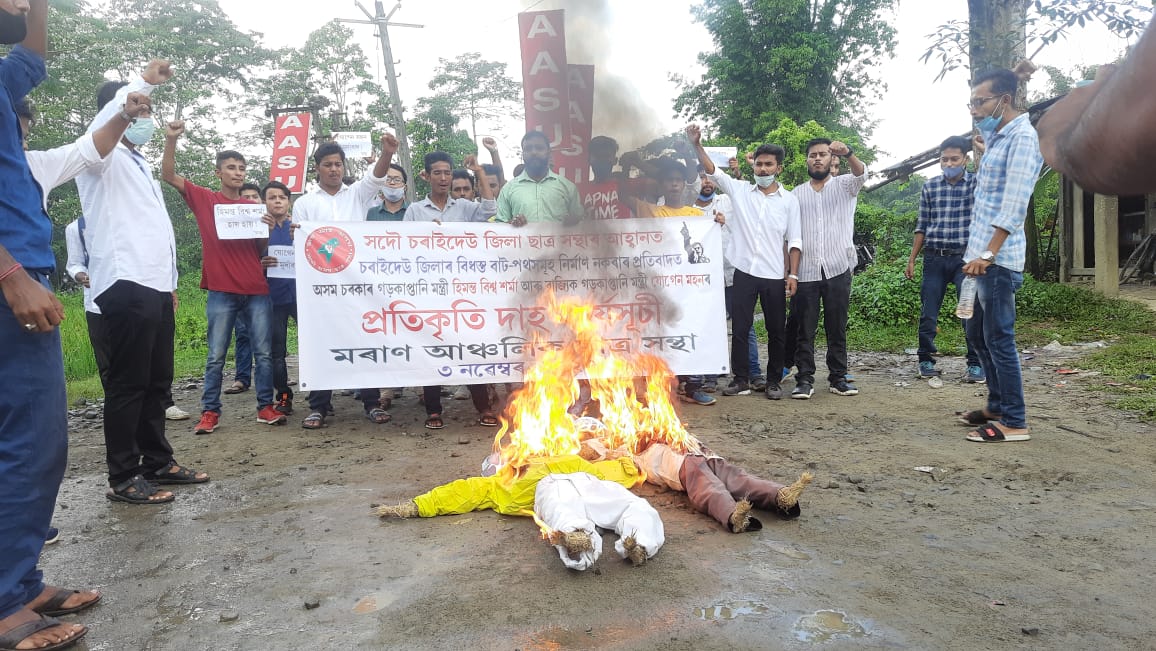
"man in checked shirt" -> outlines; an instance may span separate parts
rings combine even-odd
[[[942,373],[935,367],[935,339],[939,314],[948,284],[955,284],[957,296],[963,279],[963,254],[967,245],[977,177],[966,171],[970,141],[964,137],[953,136],[944,141],[940,147],[942,175],[929,180],[922,188],[919,213],[915,231],[913,247],[904,274],[909,281],[913,279],[916,258],[922,250],[924,260],[921,287],[921,312],[918,331],[919,376],[926,378],[938,376]],[[970,383],[984,383],[987,377],[970,342],[967,347],[967,370],[964,380]]]
[[[1015,293],[1022,284],[1027,245],[1024,227],[1030,199],[1043,163],[1037,133],[1028,116],[1014,106],[1019,81],[1014,71],[998,69],[979,75],[973,82],[968,107],[987,149],[979,167],[975,199],[963,272],[977,279],[977,292],[973,317],[967,321],[967,339],[977,352],[987,376],[988,397],[985,408],[964,413],[961,420],[977,428],[965,437],[974,442],[1026,441],[1031,438],[1027,423],[1020,360],[1015,338]]]

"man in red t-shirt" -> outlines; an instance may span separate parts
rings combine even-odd
[[[268,239],[221,239],[218,234],[216,208],[222,205],[255,203],[239,194],[245,181],[246,161],[237,151],[225,151],[217,154],[216,173],[222,188],[217,192],[197,186],[175,172],[176,142],[186,129],[183,120],[168,123],[162,167],[163,180],[179,191],[196,219],[202,242],[202,289],[208,290],[206,309],[208,324],[208,351],[202,400],[202,416],[194,430],[196,434],[209,434],[217,428],[221,409],[220,396],[224,363],[235,323],[240,320],[247,326],[255,362],[255,382],[258,405],[257,421],[268,424],[283,424],[287,418],[273,407],[274,397],[271,354],[272,308],[268,285],[261,259],[266,249]]]

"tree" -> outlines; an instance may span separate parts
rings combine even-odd
[[[444,102],[442,98],[423,98],[419,104],[422,108],[416,116],[407,122],[407,132],[412,143],[413,171],[415,176],[423,169],[424,155],[434,151],[443,151],[450,155],[455,165],[459,166],[467,154],[477,153],[476,143],[465,130],[457,129],[458,118],[450,105]],[[414,178],[415,188],[419,196],[429,192],[429,185],[419,178]]]
[[[480,53],[470,51],[453,60],[439,59],[439,65],[429,83],[429,87],[447,110],[458,116],[468,115],[470,122],[470,135],[476,143],[477,137],[477,122],[481,119],[506,118],[517,114],[517,109],[522,97],[522,85],[507,75],[507,64],[482,59]]]
[[[1049,46],[1067,37],[1072,29],[1098,22],[1120,37],[1130,39],[1140,35],[1151,16],[1151,7],[1137,0],[968,0],[969,21],[950,21],[939,26],[931,36],[932,41],[922,58],[925,63],[935,58],[942,65],[937,81],[953,70],[963,68],[977,73],[994,68],[1012,68],[1022,59],[1032,59]]]
[[[896,30],[883,18],[896,5],[895,0],[703,0],[691,13],[711,32],[716,49],[698,56],[706,71],[698,81],[677,74],[671,77],[682,89],[675,103],[676,116],[704,119],[713,125],[712,134],[753,141],[777,126],[784,117],[801,124],[811,120],[848,126],[861,117],[866,104],[877,97],[883,86],[878,74],[879,62],[894,55]]]

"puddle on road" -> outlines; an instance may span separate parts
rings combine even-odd
[[[738,601],[714,605],[707,607],[695,608],[693,612],[696,618],[709,621],[734,619],[740,616],[759,615],[766,614],[770,609],[766,604],[752,601]]]
[[[796,639],[803,642],[822,643],[835,639],[849,639],[865,637],[868,633],[866,629],[849,617],[846,613],[830,610],[823,610],[802,617],[795,623],[794,634]]]

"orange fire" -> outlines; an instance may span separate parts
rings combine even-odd
[[[546,336],[534,332],[530,344],[537,355],[536,362],[525,371],[523,388],[514,393],[501,418],[502,425],[495,439],[494,449],[500,454],[503,477],[511,478],[533,458],[578,454],[582,440],[592,434],[580,432],[571,413],[582,407],[587,400],[597,402],[605,429],[597,434],[609,450],[620,448],[637,454],[655,442],[664,443],[679,451],[699,451],[698,441],[685,430],[671,401],[678,378],[662,359],[647,353],[626,354],[615,351],[601,333],[604,328],[613,329],[615,324],[595,319],[593,303],[573,297],[558,297],[548,292],[544,301],[548,316],[566,332],[567,341],[559,347],[550,344]],[[579,381],[584,370],[586,380]]]

